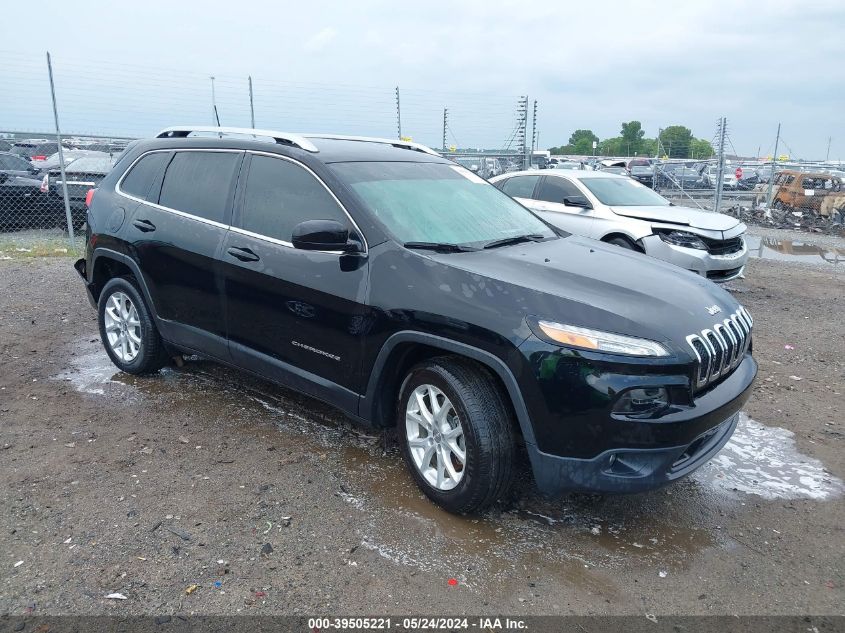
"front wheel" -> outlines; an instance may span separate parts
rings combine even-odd
[[[151,315],[140,293],[129,277],[112,278],[104,287],[99,297],[98,306],[99,326],[102,343],[111,360],[120,370],[132,374],[144,374],[158,371],[167,362],[167,353]]]
[[[607,240],[606,242],[613,245],[630,250],[635,251],[640,250],[631,241],[626,238],[622,237],[615,237]]]
[[[422,363],[410,370],[401,387],[397,411],[397,425],[400,444],[405,461],[416,483],[430,499],[448,511],[461,514],[479,512],[504,496],[512,483],[515,453],[513,416],[500,386],[487,370],[469,361],[454,357],[440,357]]]

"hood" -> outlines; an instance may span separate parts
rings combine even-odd
[[[687,335],[711,327],[720,319],[709,315],[707,308],[715,304],[720,307],[722,319],[740,307],[731,295],[707,279],[651,257],[587,238],[572,236],[545,242],[523,244],[476,252],[452,254],[430,254],[433,260],[448,267],[461,269],[474,278],[484,277],[508,299],[501,298],[497,306],[515,305],[521,317],[531,316],[646,338],[666,343],[679,354],[690,357],[685,340]],[[482,308],[483,296],[475,296],[476,309]]]
[[[741,223],[737,219],[718,213],[703,211],[681,206],[612,206],[611,210],[618,215],[663,223],[678,224],[710,231],[729,231]]]

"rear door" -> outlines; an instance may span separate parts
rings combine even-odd
[[[132,214],[125,235],[135,248],[140,266],[150,292],[164,338],[185,347],[222,359],[228,359],[222,297],[218,280],[218,258],[230,223],[235,185],[244,153],[236,150],[181,150],[174,152],[155,152],[146,155],[132,167],[119,185],[123,194],[134,185],[134,171],[164,167],[163,176],[154,179],[143,198],[141,190],[128,194],[140,203]],[[140,177],[138,189],[144,189]]]
[[[534,192],[540,180],[540,175],[518,175],[503,180],[496,183],[496,186],[508,195],[529,208],[535,208]]]
[[[232,359],[240,365],[305,392],[354,410],[361,387],[360,368],[362,338],[367,326],[367,311],[364,306],[368,277],[367,257],[295,249],[291,243],[293,227],[306,220],[329,219],[343,223],[352,233],[358,230],[335,196],[311,170],[294,160],[271,154],[249,153],[246,158],[233,225],[226,238],[222,251],[222,277],[225,289],[228,336]]]

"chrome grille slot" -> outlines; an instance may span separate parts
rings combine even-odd
[[[733,365],[737,348],[736,339],[730,328],[720,324],[716,324],[714,327],[714,332],[725,342],[725,357],[723,367],[723,373],[727,372]]]
[[[724,342],[718,334],[711,330],[704,330],[703,333],[707,342],[709,342],[714,353],[713,362],[713,366],[711,370],[711,378],[718,377],[722,372],[726,365],[726,346]]]
[[[719,378],[728,375],[741,361],[749,347],[753,320],[744,308],[740,308],[721,322],[715,323],[712,329],[705,329],[700,332],[689,335],[686,339],[692,350],[697,362],[696,379],[696,388],[700,389]]]
[[[730,319],[726,319],[726,324],[733,333],[737,339],[737,344],[732,362],[732,364],[736,364],[741,358],[745,350],[746,334],[739,322],[739,318],[734,315]]]

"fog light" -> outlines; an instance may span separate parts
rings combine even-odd
[[[667,390],[663,387],[646,387],[644,388],[636,388],[628,390],[621,395],[614,406],[613,412],[633,416],[647,416],[655,414],[669,406],[669,399]]]

